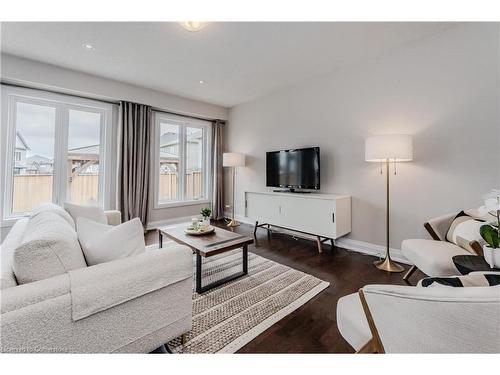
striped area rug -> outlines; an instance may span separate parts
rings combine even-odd
[[[185,345],[181,345],[180,337],[167,343],[173,353],[234,353],[275,323],[304,304],[327,287],[329,283],[307,274],[249,252],[248,275],[202,294],[193,293],[193,330],[188,333]],[[242,264],[241,249],[203,260],[203,283],[210,283],[241,270]]]

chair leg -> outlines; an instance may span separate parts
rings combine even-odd
[[[416,270],[417,268],[414,264],[406,273],[403,277],[403,280],[407,281]]]
[[[370,339],[366,344],[357,351],[356,352],[355,354],[378,354],[378,352],[375,344],[374,343],[373,339]]]

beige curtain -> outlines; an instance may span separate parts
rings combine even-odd
[[[213,184],[212,189],[212,218],[218,220],[224,218],[224,184],[222,160],[223,148],[223,143],[224,121],[218,120],[214,120],[212,123],[212,180]]]
[[[138,216],[144,227],[146,227],[148,218],[148,210],[151,155],[151,151],[153,147],[152,132],[152,114],[151,107],[146,105],[122,101],[120,102],[119,139],[117,191],[118,191],[117,203],[122,216],[122,221],[127,221]]]

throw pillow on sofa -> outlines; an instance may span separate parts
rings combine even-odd
[[[33,217],[37,215],[42,212],[46,212],[48,211],[53,212],[57,214],[66,221],[75,229],[75,222],[69,213],[62,208],[62,207],[57,205],[53,203],[44,203],[34,208],[30,216],[31,217]]]
[[[140,219],[136,218],[116,226],[99,223],[92,220],[81,217],[77,219],[77,230],[78,236],[86,261],[89,266],[135,255],[145,252],[145,245],[143,227]]]
[[[12,268],[19,284],[23,284],[49,278],[57,275],[62,274],[74,269],[86,267],[86,265],[76,233],[72,226],[56,212],[48,211],[44,211],[37,214],[29,219],[20,244],[13,252],[12,263]]]
[[[64,202],[64,209],[70,214],[76,224],[79,217],[86,218],[102,224],[107,224],[107,219],[105,214],[103,208],[97,205],[90,204],[88,205],[79,205],[74,203]]]

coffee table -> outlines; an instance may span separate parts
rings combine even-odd
[[[167,236],[176,242],[190,247],[196,254],[196,293],[202,293],[208,291],[225,283],[236,279],[248,274],[248,245],[253,244],[254,238],[239,234],[220,228],[216,227],[214,233],[199,236],[189,235],[183,231],[191,224],[190,222],[176,225],[158,228],[159,238],[159,247],[162,248],[163,244],[163,236]],[[207,285],[202,285],[202,259],[233,250],[238,248],[242,248],[242,271],[211,283]]]
[[[452,258],[455,265],[458,270],[462,275],[466,275],[471,272],[480,271],[499,271],[499,268],[491,268],[489,264],[486,261],[483,256],[471,255],[457,255]]]

